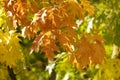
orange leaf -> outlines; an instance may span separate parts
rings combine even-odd
[[[70,58],[75,60],[77,61],[72,63],[75,63],[77,68],[81,68],[79,70],[81,71],[83,67],[85,67],[89,65],[90,64],[101,64],[105,58],[105,50],[102,42],[102,38],[98,35],[94,34],[96,35],[84,34],[83,35],[80,42],[79,42],[77,51],[76,52],[74,55],[75,55],[75,58]]]

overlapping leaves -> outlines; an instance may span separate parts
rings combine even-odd
[[[26,26],[25,33],[26,37],[30,38],[28,39],[35,38],[31,47],[31,51],[36,51],[36,52],[40,51],[45,53],[46,57],[51,60],[54,58],[55,52],[55,51],[60,52],[60,47],[62,47],[64,51],[70,52],[71,54],[71,58],[70,58],[73,62],[71,63],[74,63],[74,61],[79,69],[80,69],[84,66],[86,66],[91,63],[96,63],[94,64],[101,63],[101,62],[104,58],[105,54],[104,48],[101,41],[103,40],[97,35],[92,35],[94,36],[88,35],[83,35],[80,42],[79,39],[78,39],[76,31],[75,31],[78,27],[75,21],[78,19],[82,21],[88,12],[89,17],[90,16],[94,14],[94,7],[89,4],[91,3],[87,0],[58,0],[62,3],[56,4],[54,3],[58,2],[56,0],[52,0],[53,5],[48,7],[43,8],[39,10],[37,7],[37,6],[30,4],[30,1],[32,0],[28,0],[28,2],[25,0],[18,0],[14,1],[9,0],[5,1],[5,6],[6,10],[11,12],[14,17],[14,20],[18,20],[16,21],[20,24],[23,24],[23,26]],[[31,20],[27,20],[25,16],[30,14],[31,13],[29,12],[35,13]],[[75,53],[75,49],[73,48],[77,48],[77,50]],[[36,0],[32,1],[35,2],[35,1]]]
[[[23,55],[20,44],[19,43],[20,40],[18,38],[18,34],[14,33],[13,35],[13,31],[7,32],[0,31],[0,51],[1,49],[0,54],[0,63],[4,64],[11,67],[16,65],[17,62],[23,60],[24,56],[23,58]]]
[[[120,62],[120,60],[118,59],[108,59],[104,64],[103,63],[101,67],[100,65],[100,68],[98,72],[94,78],[93,80],[119,80],[120,78],[120,74],[119,76],[120,72],[120,68],[119,70]]]

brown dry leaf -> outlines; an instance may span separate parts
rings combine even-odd
[[[86,11],[83,13],[89,12],[87,13],[91,16],[94,15],[94,8],[91,4],[90,6],[90,1],[86,0],[81,0],[81,7],[82,5],[84,10],[82,11]]]
[[[77,61],[73,63],[75,63],[77,68],[79,68],[80,72],[82,69],[82,68],[88,66],[90,64],[101,64],[102,62],[105,58],[105,50],[103,45],[102,38],[98,35],[94,34],[96,35],[84,34],[81,39],[80,43],[77,45],[79,46],[78,49],[74,55],[75,55],[74,61],[75,60]]]
[[[92,36],[92,39],[96,42],[93,44],[91,44],[92,47],[95,52],[94,53],[93,57],[91,57],[91,60],[93,64],[95,64],[99,63],[100,65],[101,61],[105,59],[105,51],[103,43],[104,40],[98,35],[96,34]]]
[[[95,52],[94,53],[91,57],[91,63],[94,64],[101,64],[101,63],[105,58],[105,50],[103,46],[104,45],[102,45],[98,43],[92,45],[91,46]]]
[[[84,11],[83,11],[82,6],[74,0],[69,0],[68,3],[67,2],[65,7],[67,10],[69,15],[69,19],[71,24],[71,21],[74,21],[76,16],[78,19],[83,19],[84,18],[84,13],[83,13]],[[73,23],[74,23],[74,22]]]
[[[46,36],[45,35],[43,42],[42,40],[41,48],[42,46],[41,52],[45,52],[46,57],[51,60],[53,60],[54,56],[54,51],[58,51],[58,47],[56,45],[54,40]]]
[[[81,63],[79,65],[83,66],[81,67],[87,66],[90,62],[90,58],[92,54],[93,56],[93,51],[89,43],[84,36],[79,44],[78,50],[76,52],[75,56],[78,63]]]
[[[56,40],[52,37],[55,35],[52,35],[51,31],[49,31],[47,32],[41,33],[41,34],[37,36],[33,43],[31,47],[31,51],[35,51],[38,52],[40,47],[41,47],[41,50],[40,51],[45,53],[45,56],[50,60],[52,60],[54,57],[54,51],[58,51],[59,53],[59,49],[57,45],[56,44]]]

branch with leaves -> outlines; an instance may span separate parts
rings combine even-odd
[[[25,30],[24,33],[25,37],[29,38],[30,39],[34,39],[30,49],[31,49],[31,53],[35,51],[36,52],[38,52],[45,53],[45,57],[52,61],[54,58],[56,53],[58,54],[64,51],[71,53],[69,54],[70,58],[70,62],[73,64],[76,64],[76,67],[81,71],[83,67],[88,65],[91,64],[100,64],[105,58],[105,50],[103,46],[103,39],[97,34],[83,34],[77,34],[76,31],[80,26],[77,26],[76,20],[80,20],[83,21],[87,13],[89,15],[87,16],[92,16],[94,13],[94,8],[90,3],[90,1],[86,0],[60,0],[58,1],[54,0],[46,1],[46,3],[52,3],[52,5],[43,6],[36,4],[41,2],[39,2],[35,0],[15,0],[17,1],[11,0],[8,0],[4,1],[4,7],[6,11],[10,17],[13,17],[13,21],[16,21],[16,23],[23,26]],[[78,35],[82,36],[79,39]],[[15,26],[14,26],[15,28],[17,27]]]

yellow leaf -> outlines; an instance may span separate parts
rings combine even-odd
[[[0,32],[0,40],[1,38],[0,47],[0,51],[1,49],[0,56],[0,63],[8,65],[11,67],[16,65],[16,64],[19,60],[23,60],[24,58],[21,47],[19,43],[18,35],[20,35],[11,31],[9,32],[5,32],[5,33],[1,31]]]

